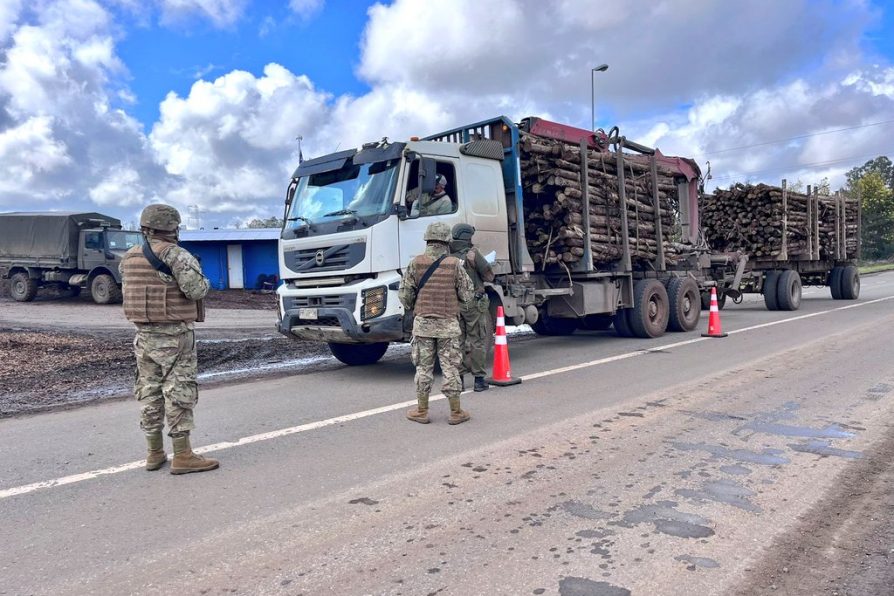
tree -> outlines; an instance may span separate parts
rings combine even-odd
[[[883,185],[894,191],[894,164],[887,156],[880,156],[872,160],[866,162],[863,166],[859,166],[852,169],[846,174],[849,187],[854,188],[856,182],[871,172],[877,173],[881,178]]]
[[[878,171],[869,171],[861,176],[854,178],[853,188],[861,198],[862,210],[862,250],[863,258],[873,260],[888,258],[894,256],[894,191],[887,185],[883,174]]]
[[[265,219],[255,218],[248,223],[246,227],[251,229],[264,228],[282,228],[283,224],[283,220],[275,216]]]

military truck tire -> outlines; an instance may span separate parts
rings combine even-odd
[[[668,328],[673,331],[692,331],[698,326],[701,310],[701,298],[698,286],[694,279],[688,278],[673,278],[669,283],[667,289],[669,301],[669,315]]]
[[[90,286],[91,296],[96,304],[111,304],[121,302],[122,298],[121,290],[111,275],[105,274],[100,274],[93,279]]]
[[[592,315],[588,315],[579,320],[579,325],[581,329],[589,331],[603,331],[608,329],[611,327],[613,318],[612,315],[600,314],[596,314]]]
[[[547,315],[545,308],[540,311],[538,319],[535,323],[531,324],[531,328],[539,335],[550,336],[565,336],[573,334],[578,327],[578,323],[577,319],[551,317]]]
[[[766,271],[762,290],[766,307],[770,311],[774,311],[779,310],[778,297],[778,291],[780,272],[775,270]]]
[[[855,300],[859,298],[860,290],[860,279],[858,269],[853,264],[843,267],[840,277],[840,284],[839,289],[840,299],[849,300]]]
[[[38,288],[37,280],[33,279],[25,272],[18,272],[11,277],[9,292],[12,298],[17,301],[22,302],[28,302],[33,300],[37,294]]]
[[[369,344],[350,344],[328,343],[329,348],[333,356],[343,363],[352,366],[370,365],[379,361],[388,349],[389,342],[378,342]]]
[[[841,281],[844,267],[840,266],[834,266],[829,275],[828,283],[833,300],[842,300],[841,289]]]
[[[655,279],[646,279],[637,281],[634,287],[634,308],[630,311],[629,318],[630,328],[634,336],[642,338],[652,338],[659,337],[664,334],[667,328],[670,314],[669,299],[665,286],[659,281]]]
[[[802,295],[802,284],[800,276],[798,272],[793,270],[785,270],[780,274],[777,285],[777,305],[779,310],[788,311],[796,311],[800,306]]]
[[[613,326],[618,336],[625,338],[629,338],[634,336],[629,324],[630,316],[629,312],[633,309],[627,308],[623,308],[617,310],[613,316],[612,321]]]

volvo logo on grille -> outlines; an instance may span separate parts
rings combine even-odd
[[[325,264],[326,258],[325,254],[323,250],[318,250],[315,255],[314,259],[316,266],[322,266]]]

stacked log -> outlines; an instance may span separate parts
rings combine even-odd
[[[579,262],[585,256],[585,249],[589,244],[594,268],[602,268],[621,259],[623,251],[619,181],[616,156],[595,150],[587,150],[586,206],[581,181],[581,151],[579,146],[525,134],[520,145],[524,214],[529,252],[539,269],[558,263],[570,264]],[[660,168],[658,174],[659,212],[655,213],[650,165],[648,161],[625,155],[624,169],[628,234],[632,261],[655,260],[657,253],[656,223],[660,217],[665,256],[668,262],[674,262],[682,248],[673,242],[675,232],[679,229],[676,190],[672,172]]]
[[[739,183],[726,190],[720,189],[702,198],[701,219],[703,233],[710,249],[720,252],[743,252],[755,259],[767,260],[785,257],[791,260],[809,260],[811,256],[811,235],[808,217],[808,195],[788,191],[783,202],[783,188],[764,184],[748,185]],[[820,197],[817,206],[818,232],[820,259],[834,258],[837,238],[836,197]],[[855,257],[857,249],[857,223],[858,211],[856,201],[846,200],[846,246],[849,259]],[[785,237],[785,254],[783,254],[783,237]]]

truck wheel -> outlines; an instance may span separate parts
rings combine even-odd
[[[858,268],[853,265],[844,266],[841,273],[839,290],[840,294],[840,299],[849,300],[854,300],[859,297],[860,289],[860,281]]]
[[[588,331],[603,331],[608,329],[611,327],[613,318],[612,315],[602,314],[596,314],[592,315],[588,315],[579,320],[579,327]]]
[[[121,302],[122,296],[121,290],[111,275],[105,274],[100,274],[93,279],[90,286],[91,292],[91,296],[96,304],[109,304]]]
[[[779,277],[777,285],[777,305],[779,310],[790,311],[798,310],[800,306],[802,294],[802,284],[799,273],[793,270],[784,270]]]
[[[335,358],[348,365],[357,366],[374,364],[380,360],[387,350],[389,342],[379,342],[368,344],[350,344],[328,343],[331,352]]]
[[[780,272],[775,270],[769,270],[765,274],[762,290],[767,310],[772,311],[779,310],[779,307],[777,298],[778,294],[779,276]]]
[[[667,328],[669,317],[669,300],[667,292],[663,284],[655,279],[639,280],[634,287],[634,307],[630,312],[630,327],[635,337],[646,338],[654,338],[663,335]]]
[[[634,337],[633,331],[631,329],[629,321],[630,321],[630,311],[633,309],[625,308],[617,310],[613,316],[612,323],[618,336],[626,338]]]
[[[540,315],[537,321],[530,326],[538,335],[551,336],[565,336],[573,334],[578,327],[578,323],[577,319],[551,317],[547,315],[545,308],[540,311]]]
[[[701,304],[701,310],[707,311],[710,309],[711,293],[709,292],[702,292],[700,300]],[[718,291],[718,309],[723,311],[726,301],[726,294],[721,291]]]
[[[10,293],[13,299],[20,302],[28,302],[33,300],[37,294],[38,288],[37,280],[30,278],[28,274],[24,272],[18,272],[11,277],[10,288]]]
[[[669,312],[668,328],[673,331],[693,331],[698,325],[701,309],[701,299],[697,283],[692,278],[672,278],[668,285]]]
[[[838,300],[842,300],[841,285],[842,276],[845,268],[840,266],[835,266],[831,271],[828,284],[830,288],[831,294],[833,299]]]

